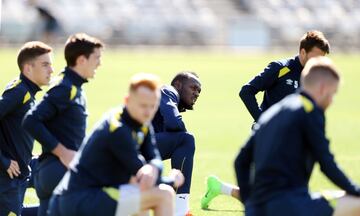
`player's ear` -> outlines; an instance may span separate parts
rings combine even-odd
[[[86,62],[87,58],[83,55],[81,55],[77,57],[76,62],[76,66],[81,65],[82,65]]]
[[[322,81],[319,83],[319,94],[323,97],[327,96],[329,88],[328,89],[328,84],[326,82]]]
[[[301,48],[300,51],[300,53],[299,53],[301,57],[302,55],[303,59],[306,55],[306,50],[303,48]]]
[[[32,66],[31,63],[27,62],[25,63],[24,63],[22,72],[26,75],[30,75],[29,72],[30,74],[32,70]]]
[[[124,98],[124,104],[127,105],[129,100],[129,95],[126,95]]]
[[[182,89],[182,81],[181,83],[178,79],[177,81],[175,81],[173,85],[175,89],[180,90]]]

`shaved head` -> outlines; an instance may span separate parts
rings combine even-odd
[[[338,71],[330,59],[326,57],[317,57],[310,59],[305,66],[305,67],[302,72],[301,82],[304,87],[304,88],[311,87],[315,85],[317,85],[321,82],[339,82],[340,80],[340,75]]]
[[[338,71],[330,59],[326,57],[314,57],[309,60],[306,64],[302,72],[301,82],[303,90],[311,95],[316,102],[318,106],[325,110],[326,110],[333,100],[333,98],[337,91],[340,80],[340,75]]]

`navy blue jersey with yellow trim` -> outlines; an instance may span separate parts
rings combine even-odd
[[[186,131],[185,125],[182,119],[180,112],[184,112],[186,110],[181,106],[179,94],[176,89],[172,86],[165,85],[161,89],[161,99],[160,103],[159,108],[152,122],[154,129],[156,133],[163,132],[173,132]]]
[[[28,165],[31,159],[34,140],[22,127],[21,123],[25,114],[34,104],[35,96],[36,92],[40,90],[40,88],[22,74],[21,74],[19,78],[8,84],[0,99],[0,176],[8,176],[6,171],[10,164],[10,160],[14,160],[17,161],[20,167],[21,174],[19,178],[24,178],[29,174]]]
[[[149,163],[155,165],[161,173],[162,167],[162,161],[157,148],[153,130],[151,126],[142,125],[133,119],[129,114],[126,109],[119,108],[111,111],[96,125],[90,136],[85,139],[83,144],[79,150],[71,166],[71,171],[68,172],[67,176],[61,183],[56,192],[61,194],[65,188],[67,192],[96,187],[117,187],[122,184],[127,184],[132,176],[136,175],[138,171],[144,164]]]
[[[300,85],[300,77],[303,67],[300,62],[298,56],[292,58],[271,62],[261,73],[254,77],[251,81],[244,85],[240,91],[239,95],[248,110],[255,121],[258,119],[262,112],[263,112],[271,106],[279,101],[288,95],[294,93]],[[255,95],[260,91],[264,91],[263,101],[260,107],[257,102]]]
[[[242,201],[257,204],[263,203],[284,192],[299,189],[303,189],[307,192],[310,177],[315,163],[319,163],[321,171],[336,185],[349,194],[359,196],[360,194],[360,188],[351,182],[345,175],[335,162],[334,157],[329,148],[329,142],[325,135],[325,118],[323,110],[317,106],[310,96],[302,92],[290,95],[264,112],[260,118],[250,138],[241,150],[236,161],[236,170]]]
[[[58,143],[62,143],[65,147],[76,151],[80,146],[85,136],[87,112],[86,109],[86,99],[81,85],[87,81],[69,68],[65,68],[65,70],[59,75],[64,77],[53,87],[48,91],[40,103],[33,107],[27,114],[24,119],[23,124],[26,129],[42,146],[43,154],[45,155],[53,150]]]

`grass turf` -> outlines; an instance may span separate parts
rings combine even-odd
[[[108,49],[104,53],[102,65],[97,71],[96,78],[85,85],[88,101],[88,109],[90,114],[88,120],[88,132],[102,114],[114,106],[121,104],[126,93],[128,80],[132,74],[139,72],[151,72],[159,75],[164,83],[169,83],[174,73],[183,70],[192,70],[198,73],[202,82],[202,92],[194,110],[183,114],[187,128],[196,136],[196,153],[191,192],[191,208],[193,213],[198,216],[203,215],[209,216],[216,215],[242,215],[242,205],[237,201],[231,198],[223,196],[218,197],[212,202],[208,211],[200,210],[200,200],[205,190],[205,178],[210,174],[214,174],[231,183],[235,183],[233,161],[239,149],[247,138],[250,132],[251,118],[238,96],[238,92],[241,86],[265,67],[270,61],[293,55],[288,53],[274,54],[248,54],[195,52],[137,51],[112,50]],[[331,148],[336,155],[336,159],[351,178],[360,183],[360,118],[360,96],[357,89],[360,78],[359,70],[360,66],[359,55],[351,55],[339,54],[331,56],[342,73],[344,80],[333,105],[327,113],[327,134],[331,141]],[[0,64],[2,68],[0,74],[0,87],[4,85],[19,74],[16,64],[16,50],[3,48],[0,52]],[[330,189],[335,188],[316,168],[310,184],[312,190]],[[59,72],[64,65],[63,54],[62,50],[55,50],[54,63],[55,72]],[[26,203],[36,202],[36,196],[33,190],[27,192]],[[39,153],[39,146],[36,144],[34,152]],[[43,92],[38,95],[39,99]]]

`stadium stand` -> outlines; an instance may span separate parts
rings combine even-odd
[[[55,16],[63,30],[57,34],[62,38],[71,33],[82,31],[103,38],[109,43],[124,45],[180,45],[184,46],[201,45],[250,46],[270,47],[277,46],[294,46],[305,30],[318,29],[325,33],[334,46],[345,49],[360,48],[360,0],[326,0],[322,1],[306,0],[201,0],[79,0],[59,0],[55,1],[47,0],[2,0],[2,29],[0,33],[0,40],[4,42],[20,42],[31,39],[38,39],[43,24],[39,23],[39,16],[33,5],[40,5]]]

